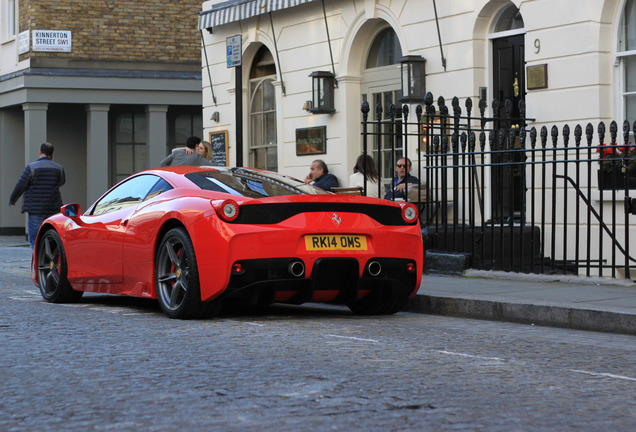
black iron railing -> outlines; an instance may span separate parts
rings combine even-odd
[[[466,99],[462,108],[457,97],[452,100],[452,115],[441,96],[434,105],[433,95],[427,93],[424,106],[417,106],[412,117],[406,104],[402,109],[402,118],[395,119],[395,107],[389,105],[389,119],[383,119],[381,106],[375,106],[375,120],[369,119],[370,107],[362,103],[364,152],[377,149],[381,142],[401,142],[406,154],[418,154],[413,163],[413,170],[421,181],[415,194],[408,194],[405,200],[418,201],[426,250],[466,254],[471,268],[538,273],[557,273],[630,279],[630,273],[636,266],[636,261],[630,252],[630,234],[636,233],[636,228],[630,229],[630,215],[636,214],[636,199],[632,200],[630,193],[636,195],[636,147],[631,141],[636,134],[636,124],[623,123],[620,138],[617,123],[612,120],[607,137],[605,123],[576,125],[572,131],[569,125],[536,127],[529,125],[535,120],[526,118],[523,100],[514,108],[511,101],[505,101],[503,107],[504,116],[499,118],[486,117],[487,104],[481,99],[478,105],[479,115],[473,116],[472,99]],[[498,102],[491,103],[492,112],[501,112]],[[395,177],[393,171],[384,175],[386,179]]]

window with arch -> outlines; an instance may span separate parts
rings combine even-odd
[[[522,16],[518,8],[514,4],[510,4],[501,11],[493,32],[495,33],[507,31],[523,29],[524,28],[524,24]]]
[[[257,53],[251,66],[249,80],[250,109],[249,113],[250,117],[249,166],[274,171],[278,171],[277,154],[276,109],[276,97],[273,82],[277,79],[275,65],[272,53],[263,45]]]
[[[618,39],[617,56],[621,61],[621,93],[620,110],[622,110],[623,118],[627,119],[631,121],[636,120],[636,0],[626,0],[622,12],[620,21]]]
[[[371,117],[375,120],[375,108],[378,103],[382,105],[383,109],[382,118],[388,122],[383,127],[387,133],[376,136],[370,146],[369,151],[375,162],[381,178],[382,189],[379,196],[383,196],[386,189],[395,173],[397,160],[403,155],[404,150],[400,137],[395,143],[390,139],[388,132],[390,115],[389,108],[391,104],[395,105],[396,128],[400,128],[402,115],[399,100],[402,96],[399,66],[402,51],[397,34],[391,27],[385,27],[376,34],[370,44],[362,76],[361,88],[362,92],[362,101],[367,100],[371,108]],[[412,170],[411,175],[418,175]]]
[[[368,69],[378,67],[386,66],[399,63],[402,53],[398,38],[394,30],[390,26],[380,32],[375,38],[372,44],[367,58],[366,67]]]

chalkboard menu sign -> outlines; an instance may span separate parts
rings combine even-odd
[[[211,161],[211,165],[216,166],[228,166],[228,159],[227,155],[228,149],[228,130],[222,131],[209,132],[209,141],[211,145],[212,150]]]

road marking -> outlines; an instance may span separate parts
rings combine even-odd
[[[330,334],[325,335],[331,337],[340,338],[354,340],[359,341],[370,342],[379,343],[379,341],[378,340],[368,339],[353,337],[336,335]]]
[[[39,301],[39,299],[38,298],[30,297],[24,297],[12,296],[7,297],[12,300],[21,301]]]
[[[598,373],[582,370],[577,370],[571,369],[570,371],[594,376],[618,379],[630,381],[636,381],[636,378],[625,376],[617,375],[609,373]]]
[[[457,356],[476,359],[485,360],[489,360],[500,361],[502,362],[506,360],[498,357],[489,357],[474,355],[464,353],[460,353],[441,350],[438,351],[438,353],[449,355]]]
[[[234,323],[251,325],[254,326],[263,327],[266,325],[264,324],[252,322],[248,322],[237,320],[227,319],[229,320],[223,320],[226,322]]]

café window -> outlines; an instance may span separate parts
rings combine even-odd
[[[114,158],[113,183],[119,182],[134,173],[138,172],[147,168],[147,148],[146,143],[147,129],[146,115],[142,112],[137,113],[130,112],[117,114],[114,121]]]
[[[202,115],[200,113],[178,113],[174,119],[174,137],[173,139],[174,147],[184,146],[187,140],[191,136],[196,136],[206,140],[202,135],[203,126],[202,123]]]
[[[402,126],[402,113],[400,99],[402,95],[401,87],[400,62],[402,51],[397,34],[391,27],[386,27],[377,33],[370,45],[366,61],[366,68],[363,72],[361,87],[362,91],[362,101],[366,100],[370,104],[371,110],[370,117],[375,120],[375,108],[377,104],[381,104],[383,108],[381,129],[370,144],[368,151],[373,158],[381,178],[382,188],[381,197],[395,173],[395,165],[398,159],[403,156],[404,150],[400,134],[393,143],[389,133],[390,114],[389,109],[390,104],[395,104],[395,126],[399,131]],[[413,171],[411,174],[416,175]]]
[[[274,82],[277,78],[274,60],[270,51],[264,46],[259,49],[256,55],[250,71],[249,87],[250,101],[250,120],[249,166],[256,168],[274,171],[278,171],[276,106],[276,98]]]
[[[621,97],[619,109],[623,115],[619,117],[633,122],[636,118],[636,0],[626,0],[623,7],[620,21],[618,39],[617,56],[620,61],[622,72],[620,76]]]
[[[17,0],[6,0],[5,7],[6,5],[6,19],[5,17],[6,25],[6,32],[3,36],[7,39],[11,39],[15,37],[17,29],[16,28],[16,4]]]

